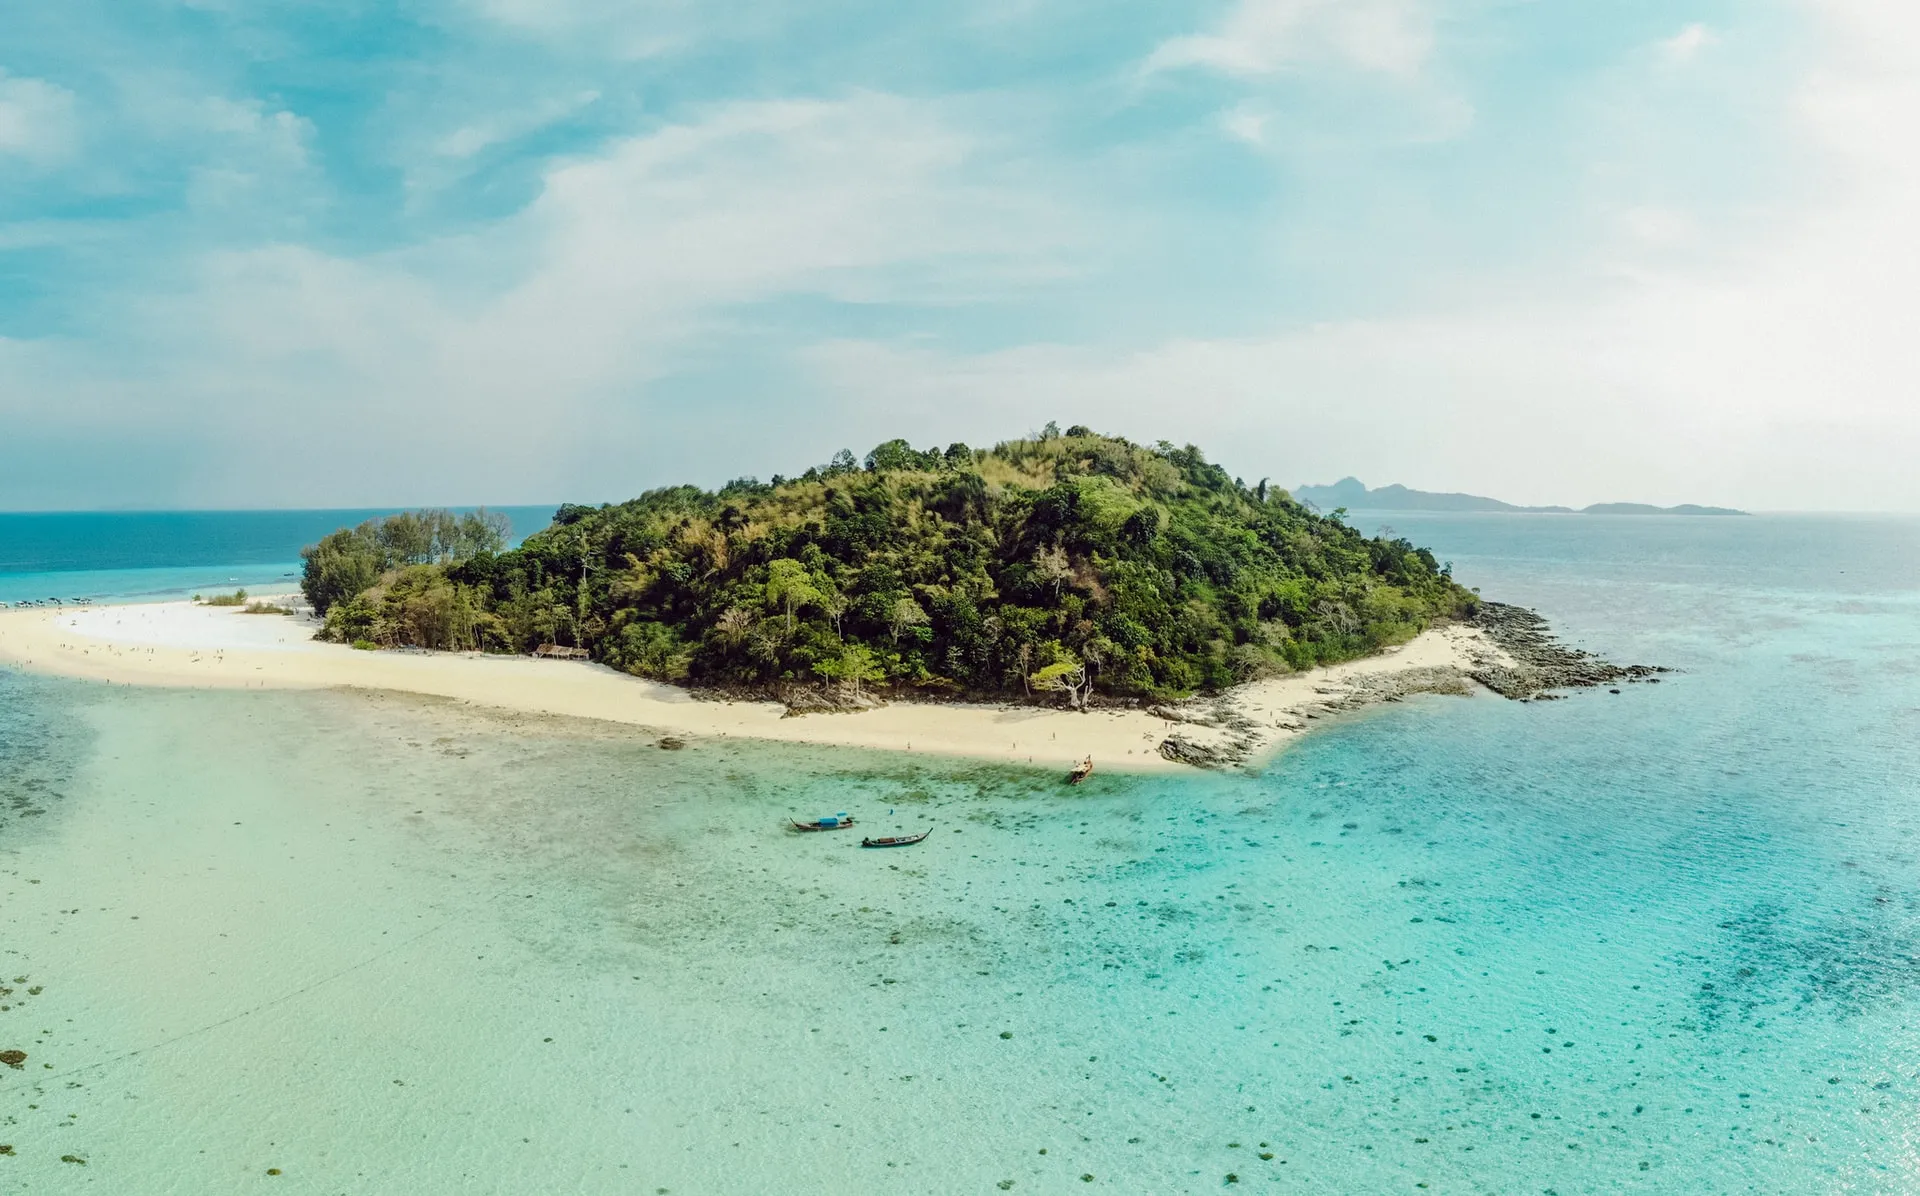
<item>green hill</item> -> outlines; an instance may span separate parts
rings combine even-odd
[[[660,489],[619,505],[561,507],[553,525],[510,552],[449,536],[454,551],[395,553],[381,523],[341,530],[306,552],[305,591],[326,619],[324,637],[371,646],[527,652],[542,644],[585,647],[596,660],[641,676],[693,685],[769,689],[828,683],[842,693],[873,687],[932,696],[1058,694],[1078,705],[1090,697],[1165,698],[1367,654],[1473,609],[1475,601],[1427,551],[1401,539],[1371,539],[1263,484],[1248,488],[1191,447],[1149,447],[1075,428],[985,449],[916,450],[900,439],[878,446],[861,465],[847,452],[795,479],[737,480],[712,493],[689,485]]]

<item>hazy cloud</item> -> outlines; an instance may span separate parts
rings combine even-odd
[[[1056,419],[1206,445],[1237,472],[1295,483],[1345,474],[1543,502],[1606,499],[1920,508],[1920,369],[1910,348],[1920,256],[1920,13],[1879,0],[1822,0],[1691,12],[1377,0],[1242,0],[1168,12],[1014,0],[962,15],[894,6],[754,3],[741,10],[600,0],[435,0],[334,12],[324,37],[285,7],[206,2],[155,7],[140,26],[88,5],[38,8],[33,59],[0,86],[0,507],[602,499],[677,480],[785,471],[887,438],[990,440]]]
[[[1696,22],[1687,25],[1677,33],[1659,42],[1659,50],[1666,59],[1676,63],[1690,61],[1704,48],[1716,40],[1714,35],[1704,24]]]
[[[67,156],[76,149],[77,129],[72,92],[40,79],[13,76],[0,69],[0,158],[13,157],[34,164],[45,164]]]
[[[638,395],[704,340],[730,331],[726,309],[795,296],[858,304],[966,299],[973,291],[1052,273],[1078,235],[1065,213],[996,180],[993,143],[953,126],[936,106],[869,93],[839,100],[734,104],[552,168],[539,198],[521,214],[483,233],[373,258],[346,258],[288,244],[210,255],[181,290],[140,300],[127,310],[117,352],[146,362],[144,415],[234,446],[233,488],[277,483],[315,503],[344,481],[360,492],[398,484],[420,499],[482,471],[513,478],[517,496],[575,492],[582,461],[604,469],[622,428],[637,433],[651,422]],[[71,426],[73,412],[50,414],[32,397],[58,387],[107,396],[124,383],[49,344],[0,356],[0,414]],[[301,482],[265,460],[250,466],[239,445],[292,437],[337,451],[338,470]],[[423,443],[454,456],[420,460]]]
[[[1433,15],[1428,0],[1239,0],[1222,21],[1207,32],[1176,37],[1160,44],[1145,62],[1148,71],[1202,68],[1234,76],[1261,76],[1290,68],[1330,61],[1392,76],[1413,76],[1425,64],[1434,46]]]

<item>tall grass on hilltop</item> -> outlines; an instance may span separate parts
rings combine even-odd
[[[1189,446],[1141,446],[1076,427],[1064,433],[1048,432],[979,451],[958,443],[940,451],[889,440],[858,461],[848,451],[794,479],[736,480],[711,493],[689,485],[659,489],[620,505],[561,507],[552,525],[509,553],[484,537],[461,540],[437,559],[387,553],[384,523],[335,534],[307,553],[306,590],[333,640],[521,653],[543,642],[583,646],[599,661],[642,676],[683,683],[756,687],[815,682],[954,696],[1054,692],[1076,706],[1092,698],[1167,698],[1364,655],[1470,610],[1476,602],[1427,551],[1403,539],[1367,538],[1334,517],[1320,516],[1264,482],[1249,488]]]

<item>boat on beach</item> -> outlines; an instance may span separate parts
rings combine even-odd
[[[930,829],[916,835],[894,836],[874,838],[863,838],[861,845],[864,848],[882,848],[907,846],[919,843],[930,834]]]
[[[1073,767],[1067,775],[1068,784],[1078,784],[1086,780],[1094,771],[1093,759],[1089,756],[1081,763]]]
[[[842,811],[835,815],[823,817],[807,822],[790,819],[794,828],[799,831],[807,832],[836,830],[854,825],[854,819]]]

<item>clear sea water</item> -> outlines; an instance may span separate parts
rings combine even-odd
[[[101,601],[159,601],[237,586],[257,589],[289,586],[298,573],[300,551],[330,532],[392,511],[352,509],[340,510],[57,513],[0,513],[0,602],[85,598]],[[548,507],[502,507],[513,525],[515,542],[548,525],[553,511]]]
[[[1678,667],[1660,683],[1536,704],[1438,697],[1378,708],[1319,730],[1253,776],[1097,777],[1079,790],[1025,770],[721,741],[665,753],[638,730],[506,716],[390,695],[112,690],[0,672],[0,1046],[29,1056],[0,1080],[0,1191],[400,1193],[1920,1192],[1920,521],[1864,518],[1638,519],[1408,516],[1383,520],[1435,550],[1489,596],[1540,607],[1571,639],[1617,658]],[[783,834],[783,817],[841,809],[881,827],[935,828],[920,848],[863,853],[848,836]]]

